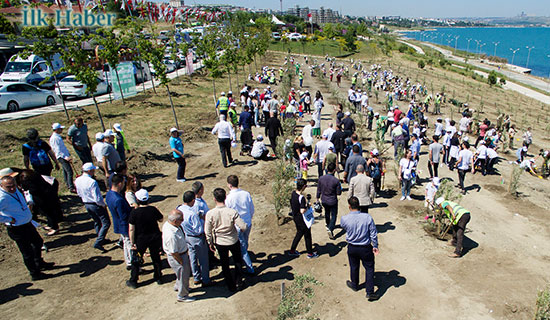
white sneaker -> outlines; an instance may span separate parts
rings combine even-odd
[[[413,199],[409,196],[407,196],[406,199],[410,201]]]
[[[184,182],[187,180],[185,179],[176,179],[177,182]]]
[[[405,199],[405,197],[403,195],[400,199],[400,201],[406,200]]]
[[[179,297],[178,296],[177,301],[180,302],[192,302],[196,300],[197,299],[192,297],[186,296],[181,298]]]

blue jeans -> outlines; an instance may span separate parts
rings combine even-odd
[[[248,245],[249,237],[251,229],[251,226],[249,226],[246,231],[239,230],[238,236],[239,238],[241,250],[242,257],[245,264],[248,272],[251,273],[255,272],[254,271],[254,270],[251,259],[248,252]]]
[[[402,196],[405,197],[410,196],[410,192],[412,184],[412,179],[402,179],[402,187],[401,185]]]
[[[204,233],[200,236],[186,236],[187,243],[189,251],[189,257],[191,264],[191,268],[193,277],[195,281],[201,281],[205,284],[210,283],[209,272],[209,263],[208,250],[209,250]]]
[[[104,240],[109,229],[111,224],[109,216],[107,210],[103,207],[99,206],[95,204],[85,204],[85,207],[88,213],[94,221],[94,227],[97,234],[97,238],[93,246],[101,245]]]
[[[331,231],[335,230],[335,226],[337,218],[338,208],[338,203],[334,204],[335,205],[330,205],[323,203],[322,206],[324,207],[325,211],[325,220],[327,228]]]

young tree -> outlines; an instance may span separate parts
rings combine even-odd
[[[121,39],[115,35],[113,27],[108,29],[100,29],[94,37],[95,43],[101,47],[99,51],[98,50],[99,57],[103,59],[108,62],[110,68],[114,69],[123,103],[125,105],[125,101],[121,86],[120,85],[120,81],[118,73],[117,66],[120,60],[119,57],[119,52],[121,45]]]
[[[59,74],[59,70],[54,70],[53,59],[54,55],[60,53],[62,50],[58,38],[57,30],[51,24],[46,27],[26,27],[22,29],[21,36],[26,39],[32,40],[33,42],[24,46],[22,53],[22,56],[27,56],[31,54],[34,54],[44,59],[52,72],[52,74],[54,81],[54,86],[58,89],[59,93],[67,120],[69,120],[69,116],[61,90],[59,86],[57,75]],[[49,81],[51,79],[47,78],[42,81],[42,83]]]
[[[79,36],[70,34],[66,34],[59,37],[58,38],[64,49],[61,57],[64,63],[64,66],[62,70],[74,75],[77,80],[86,85],[86,93],[91,95],[103,130],[104,132],[106,128],[103,121],[102,116],[95,97],[95,93],[97,89],[98,81],[98,74],[90,64],[92,58],[88,51],[84,50],[84,42],[91,40],[89,36]]]
[[[179,126],[175,109],[168,84],[170,80],[168,79],[166,71],[167,71],[166,65],[164,63],[164,48],[159,46],[153,46],[151,51],[151,62],[155,70],[156,75],[160,82],[160,84],[165,86],[168,94],[175,122],[176,128],[180,129]]]
[[[203,61],[205,66],[209,72],[213,82],[213,93],[214,103],[216,103],[216,95],[215,80],[221,76],[222,72],[220,68],[220,61],[218,55],[219,31],[215,28],[209,28],[205,33],[202,38],[197,44],[197,49],[200,55],[204,55]]]

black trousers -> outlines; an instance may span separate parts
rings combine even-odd
[[[299,242],[303,236],[304,237],[306,246],[307,254],[313,254],[312,244],[312,240],[311,231],[306,225],[301,214],[299,216],[293,217],[296,227],[296,234],[293,240],[291,247],[291,252],[295,251]]]
[[[277,154],[277,149],[276,151],[277,143],[277,137],[275,136],[276,137],[269,136],[270,146],[271,144],[272,149],[274,154]]]
[[[233,161],[231,153],[231,140],[228,138],[224,138],[222,139],[218,139],[218,142],[224,168],[225,167],[227,167],[228,163],[229,161],[229,163],[233,162]]]
[[[162,237],[159,233],[159,235],[150,239],[145,240],[137,238],[136,245],[137,249],[132,254],[130,281],[137,283],[139,277],[140,259],[133,256],[138,253],[141,258],[147,249],[149,249],[150,256],[153,263],[154,271],[154,280],[159,280],[161,277],[161,266],[160,251],[162,247]]]
[[[462,255],[464,232],[466,228],[466,226],[470,220],[472,216],[468,213],[463,215],[462,215],[457,224],[453,226],[453,243],[457,245],[456,246],[455,253],[461,255]]]
[[[225,281],[227,286],[230,291],[236,291],[236,286],[242,284],[242,257],[240,245],[239,240],[230,246],[215,244],[220,257],[220,262]],[[230,269],[229,260],[229,252],[231,252],[235,266],[235,279],[233,276]]]
[[[373,181],[376,194],[377,192],[378,194],[381,190],[381,182],[382,178],[381,176],[378,178],[374,178]]]
[[[347,253],[350,266],[350,279],[357,289],[359,282],[360,264],[362,263],[366,271],[366,291],[368,295],[374,293],[374,271],[375,259],[372,245],[367,245],[363,246],[348,244],[348,249]]]
[[[487,159],[477,159],[476,164],[480,164],[479,165],[481,169],[482,175],[486,175],[487,171],[486,169],[487,165]]]
[[[7,226],[7,232],[10,238],[15,241],[22,255],[24,263],[31,275],[34,275],[40,273],[40,265],[43,263],[41,255],[41,249],[43,245],[43,240],[33,225],[30,222],[20,226]]]
[[[179,158],[174,158],[178,165],[177,174],[177,179],[184,179],[185,177],[186,161],[184,157],[177,157]]]
[[[431,161],[428,161],[428,168],[430,176],[430,178],[437,177],[438,177],[438,164],[440,163],[435,163],[434,161],[433,166]]]
[[[464,183],[466,172],[469,170],[465,170],[459,169],[458,170],[459,183],[460,189],[464,191]]]
[[[360,206],[360,212],[364,213],[368,213],[368,207],[370,206],[366,205],[364,206]]]

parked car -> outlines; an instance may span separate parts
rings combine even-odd
[[[175,71],[176,70],[176,66],[174,62],[170,60],[165,59],[163,62],[166,67],[166,73],[170,73]],[[156,75],[156,72],[152,63],[149,64],[149,65],[151,72],[152,75]]]
[[[281,36],[279,32],[272,32],[272,38],[277,41],[281,39]]]
[[[14,112],[21,109],[41,106],[50,105],[55,105],[59,100],[55,93],[53,91],[42,89],[24,82],[11,83],[1,82],[0,85],[0,110],[5,110],[10,112]]]
[[[58,95],[61,95],[65,98],[81,98],[90,96],[86,92],[87,86],[78,80],[72,75],[70,75],[59,81],[59,85],[61,92],[57,91]],[[99,95],[111,92],[112,88],[110,84],[106,81],[98,77],[97,78],[98,84],[96,90],[95,95]]]
[[[147,68],[147,63],[142,61],[133,61],[134,68],[134,72],[135,80],[136,84],[139,84],[143,82],[148,81],[152,79],[151,74],[148,67]]]
[[[52,90],[55,84],[51,77],[52,73],[62,68],[63,64],[59,54],[57,54],[52,57],[53,70],[49,67],[44,59],[35,55],[30,55],[24,59],[18,55],[12,56],[7,64],[5,69],[0,78],[1,82],[24,82],[38,86],[44,79],[50,78],[50,80],[41,86]],[[58,75],[58,79],[60,79],[67,75],[66,73]]]
[[[305,36],[299,33],[291,33],[287,35],[288,39],[291,40],[295,40],[297,41],[302,39],[306,37]]]

